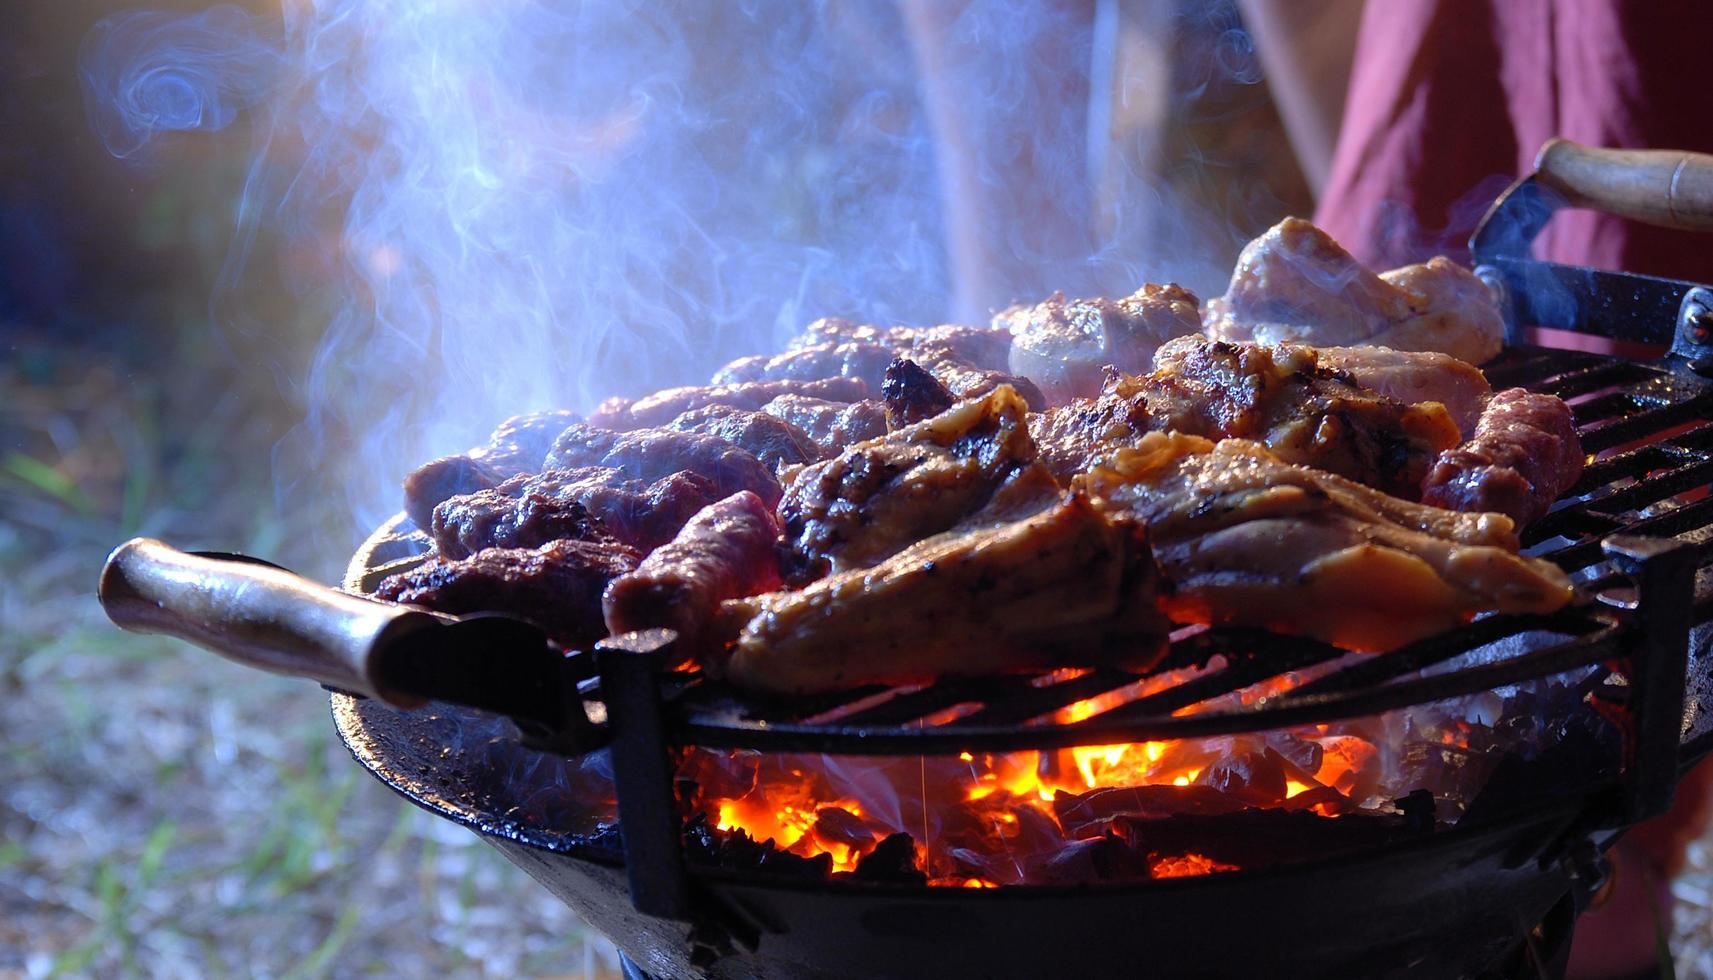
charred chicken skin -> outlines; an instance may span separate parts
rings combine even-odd
[[[1385,650],[1454,627],[1483,612],[1548,613],[1565,605],[1572,597],[1571,582],[1554,564],[1519,556],[1512,521],[1502,514],[1456,512],[1407,502],[1334,475],[1286,462],[1257,443],[1232,438],[1216,443],[1192,435],[1154,433],[1096,465],[1081,481],[1099,509],[1146,524],[1166,586],[1161,605],[1178,621],[1252,626],[1315,637],[1353,650]]]

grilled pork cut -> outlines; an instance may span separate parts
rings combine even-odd
[[[1176,621],[1251,626],[1316,637],[1352,650],[1380,651],[1449,629],[1482,612],[1547,613],[1564,606],[1572,597],[1571,582],[1554,564],[1519,556],[1512,520],[1500,514],[1455,512],[1403,501],[1345,479],[1304,466],[1289,464],[1260,444],[1231,438],[1217,443],[1191,435],[1155,433],[1098,463],[1082,480],[1095,505],[1110,514],[1144,522],[1165,583],[1161,605]]]
[[[822,458],[824,454],[807,433],[791,423],[767,413],[719,405],[710,405],[683,413],[662,427],[675,431],[711,436],[723,440],[748,452],[769,469],[777,473],[782,467],[799,465]]]
[[[1317,350],[1308,346],[1223,343],[1192,335],[1165,344],[1156,354],[1156,370],[1138,382],[1157,430],[1181,432],[1213,439],[1236,438],[1257,440],[1288,462],[1312,466],[1400,496],[1417,497],[1422,480],[1438,453],[1457,444],[1461,433],[1443,406],[1433,403],[1407,405],[1355,383],[1348,376],[1322,365]]]
[[[964,363],[983,370],[1007,371],[1012,338],[1006,331],[963,325],[945,325],[921,327],[903,326],[884,327],[858,323],[839,317],[827,317],[810,323],[788,346],[790,351],[819,345],[856,342],[878,344],[891,348],[895,355],[905,355],[925,345],[943,346],[951,356]]]
[[[842,402],[853,402],[870,396],[867,386],[857,378],[829,377],[815,380],[775,380],[704,386],[690,386],[666,389],[631,402],[620,402],[605,406],[590,419],[604,427],[620,431],[662,425],[685,412],[711,405],[722,405],[744,409],[759,409],[769,401],[784,395],[800,395]]]
[[[712,435],[661,428],[643,428],[620,433],[579,424],[568,427],[556,440],[543,465],[548,469],[569,469],[594,466],[616,468],[629,479],[651,482],[681,471],[690,471],[712,482],[720,498],[746,489],[754,492],[771,505],[779,499],[781,489],[771,470],[751,453],[730,442]]]
[[[1156,349],[1169,340],[1200,331],[1199,299],[1178,285],[1146,284],[1129,296],[1118,299],[1094,298],[1069,301],[1059,292],[1040,304],[1012,307],[994,316],[994,326],[1013,335],[1009,366],[1017,374],[1027,376],[1039,386],[1050,405],[1063,405],[1075,399],[1099,397],[1107,368],[1134,374],[1149,372]]]
[[[1558,497],[1573,486],[1582,475],[1585,459],[1570,407],[1558,397],[1515,388],[1494,394],[1480,417],[1474,436],[1466,443],[1441,455],[1426,479],[1423,502],[1459,511],[1497,511],[1524,527],[1545,514]]]
[[[679,635],[677,652],[686,658],[704,661],[714,652],[713,626],[721,603],[781,587],[776,542],[780,532],[774,513],[757,496],[746,491],[713,503],[692,517],[672,540],[649,554],[636,569],[613,580],[607,587],[602,601],[606,626],[613,634],[659,627],[675,629]]]
[[[1503,316],[1489,291],[1470,271],[1443,257],[1377,275],[1356,260],[1325,232],[1303,219],[1287,218],[1244,247],[1225,295],[1209,302],[1203,316],[1207,335],[1224,341],[1299,342],[1322,346],[1374,345],[1412,351],[1439,351],[1475,365],[1496,356],[1503,345]]]
[[[900,429],[932,417],[946,411],[958,400],[951,390],[926,369],[909,359],[900,356],[890,364],[886,371],[881,388],[889,429]]]
[[[1315,348],[1319,365],[1344,374],[1357,384],[1407,405],[1437,402],[1443,405],[1465,438],[1471,437],[1492,390],[1484,374],[1475,366],[1446,354],[1435,352],[1405,351],[1385,347],[1353,346]]]
[[[1007,385],[984,397],[965,400],[937,416],[882,437],[850,446],[836,457],[803,467],[792,479],[778,507],[786,538],[786,579],[800,584],[833,572],[874,565],[927,536],[948,530],[986,505],[997,489],[1017,472],[1034,464],[1035,450],[1026,425],[1027,408],[1019,395]]]
[[[867,399],[846,403],[794,394],[781,396],[763,405],[760,410],[799,427],[826,455],[834,455],[852,444],[883,436],[888,432],[886,407],[880,400]]]
[[[1152,667],[1163,656],[1169,625],[1153,602],[1156,574],[1141,525],[1099,512],[1083,496],[1069,495],[1058,504],[1024,520],[969,530],[956,530],[923,540],[873,567],[840,572],[796,592],[777,592],[725,604],[724,619],[745,621],[725,673],[733,683],[751,692],[780,695],[826,692],[876,683],[916,683],[945,676],[980,675],[1073,666],[1113,665],[1139,671]]]
[[[606,534],[644,554],[671,539],[692,515],[721,497],[713,482],[689,470],[672,473],[650,482],[632,479],[613,467],[553,468],[537,475],[518,475],[492,488],[449,498],[436,507],[428,527],[440,557],[457,560],[487,548],[532,548],[558,539],[592,539]]]
[[[463,559],[434,558],[417,567],[380,581],[375,597],[452,614],[501,612],[537,623],[553,639],[567,648],[585,647],[606,635],[600,598],[610,582],[636,568],[640,557],[634,549],[610,540],[579,540],[561,539],[534,549],[489,548]]]

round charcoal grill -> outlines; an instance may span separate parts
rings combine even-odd
[[[339,733],[362,765],[418,805],[475,830],[616,942],[637,974],[730,977],[1055,976],[1059,975],[1526,977],[1562,975],[1575,917],[1603,879],[1602,854],[1625,828],[1670,806],[1679,774],[1713,748],[1713,288],[1530,260],[1529,244],[1564,198],[1651,221],[1713,211],[1713,203],[1676,200],[1684,168],[1713,175],[1713,158],[1627,157],[1549,143],[1541,170],[1506,191],[1472,239],[1477,269],[1505,306],[1512,344],[1485,372],[1495,389],[1520,385],[1570,401],[1589,463],[1579,484],[1524,534],[1524,548],[1570,572],[1588,601],[1549,616],[1494,616],[1383,654],[1357,658],[1318,642],[1245,630],[1211,629],[1180,634],[1161,668],[1199,668],[1174,685],[1100,701],[1105,707],[1072,724],[1053,720],[1062,708],[1135,685],[1139,677],[1109,668],[1067,676],[975,678],[782,702],[752,702],[694,673],[666,671],[671,633],[625,634],[582,654],[536,653],[533,665],[552,679],[528,687],[486,666],[472,640],[521,625],[461,622],[435,634],[442,671],[428,688],[465,703],[504,707],[524,728],[481,711],[435,702],[411,712],[336,692],[332,706]],[[1194,877],[983,889],[931,887],[912,880],[783,877],[764,868],[700,864],[676,796],[673,753],[686,747],[863,756],[933,756],[1201,738],[1368,717],[1548,678],[1567,679],[1576,698],[1544,724],[1560,736],[1530,757],[1503,755],[1453,827],[1437,821],[1431,794],[1412,793],[1384,820],[1307,816],[1315,831],[1280,862]],[[407,704],[374,679],[383,636],[423,628],[430,615],[329,593],[312,599],[273,573],[199,576],[145,541],[103,575],[103,602],[130,627],[171,632],[259,665],[288,669]],[[530,774],[596,751],[608,752],[619,825],[582,835],[542,814]],[[400,517],[376,533],[353,560],[345,587],[357,593],[422,559],[427,539]],[[1542,324],[1672,348],[1652,363],[1528,345],[1522,327]],[[1161,822],[1232,843],[1279,830],[1260,809],[1221,817],[1182,814]],[[1263,698],[1208,702],[1300,670],[1314,679]],[[231,629],[238,596],[272,589],[268,614]],[[281,625],[315,650],[309,659],[274,656]],[[1601,718],[1615,746],[1590,736],[1572,718]],[[140,558],[156,577],[128,580],[124,563]]]
[[[527,785],[496,785],[486,775],[499,759],[533,753],[504,727],[448,745],[448,728],[480,723],[475,714],[449,706],[409,714],[337,693],[332,704],[341,735],[364,766],[415,803],[476,830],[610,937],[648,973],[729,976],[1081,975],[1148,964],[1165,976],[1234,975],[1264,969],[1277,976],[1470,976],[1543,957],[1529,939],[1555,907],[1598,881],[1598,855],[1617,830],[1667,806],[1679,771],[1713,748],[1713,671],[1707,641],[1713,610],[1713,497],[1679,499],[1713,481],[1713,387],[1669,368],[1570,351],[1515,347],[1487,371],[1496,388],[1519,385],[1571,399],[1587,451],[1603,454],[1558,508],[1527,531],[1528,550],[1570,571],[1597,600],[1550,616],[1498,616],[1383,654],[1355,660],[1322,643],[1243,630],[1209,629],[1176,641],[1165,666],[1225,665],[1073,724],[1041,723],[1057,709],[1136,682],[1124,671],[1098,670],[1054,684],[1027,677],[983,678],[758,706],[694,675],[605,671],[585,684],[585,696],[625,723],[588,732],[583,749],[611,740],[623,835],[578,836],[518,819]],[[1579,670],[1620,719],[1628,763],[1607,779],[1584,778],[1598,763],[1577,748],[1498,770],[1455,828],[1421,827],[1351,854],[1270,869],[1137,883],[965,890],[842,880],[807,883],[686,863],[665,759],[668,746],[883,755],[947,754],[1207,737],[1366,716]],[[353,561],[347,586],[360,591],[415,561],[427,542],[400,518],[377,533]],[[1349,665],[1245,708],[1176,716],[1176,711],[1279,675],[1343,658]],[[1515,655],[1475,659],[1470,653],[1527,634]]]

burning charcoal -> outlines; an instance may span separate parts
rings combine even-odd
[[[1224,814],[1244,809],[1247,805],[1244,801],[1231,797],[1210,786],[1198,785],[1182,786],[1151,785],[1133,787],[1101,789],[1082,794],[1057,793],[1053,801],[1054,812],[1066,834],[1077,838],[1099,832],[1098,825],[1121,816],[1162,819],[1185,814],[1203,816]]]
[[[926,875],[919,869],[913,838],[908,833],[893,833],[885,838],[870,852],[859,860],[850,877],[861,880],[921,885],[926,883]]]
[[[376,597],[454,614],[501,612],[536,622],[556,641],[569,648],[585,646],[606,635],[600,604],[602,591],[615,578],[636,568],[641,555],[623,544],[560,540],[536,549],[485,549],[462,561],[437,558],[380,582]]]
[[[763,412],[716,405],[693,410],[677,417],[664,427],[676,431],[706,435],[724,440],[752,454],[772,471],[777,472],[783,467],[813,462],[823,457],[823,452],[805,432],[785,420]]]
[[[480,460],[504,476],[537,472],[542,468],[542,463],[557,436],[570,426],[582,422],[582,416],[566,410],[554,410],[515,416],[502,422],[490,436],[487,445],[470,453],[471,458]]]
[[[1283,806],[1289,810],[1313,810],[1324,815],[1337,815],[1357,810],[1355,803],[1346,795],[1331,787],[1316,785],[1297,794],[1284,801]]]
[[[825,846],[841,844],[860,850],[874,843],[874,834],[861,819],[843,808],[825,807],[817,811],[813,832],[817,840]]]
[[[898,429],[932,417],[950,408],[956,400],[950,390],[930,373],[915,362],[904,358],[897,358],[887,367],[881,387],[889,428]]]
[[[1196,784],[1211,787],[1230,797],[1257,806],[1274,805],[1285,799],[1287,789],[1282,757],[1273,752],[1259,753],[1250,752],[1219,760],[1208,766],[1196,779]]]
[[[504,479],[499,472],[485,462],[463,455],[441,457],[425,464],[409,474],[404,483],[404,510],[417,527],[426,531],[432,526],[433,510],[441,503],[455,496],[472,493],[496,486]]]
[[[1251,808],[1227,813],[1154,819],[1121,817],[1113,819],[1112,828],[1138,851],[1153,857],[1198,854],[1217,862],[1250,869],[1308,859],[1319,860],[1339,854],[1393,845],[1421,833],[1402,817],[1388,814],[1350,814],[1327,818],[1306,810],[1262,809]]]
[[[1145,854],[1140,853],[1124,840],[1110,833],[1100,837],[1074,841],[1054,853],[1031,861],[1026,868],[1026,880],[1031,884],[1080,884],[1092,881],[1133,880],[1150,878],[1150,866]]]
[[[1280,731],[1267,732],[1264,738],[1270,750],[1278,753],[1290,764],[1311,777],[1320,771],[1323,761],[1323,751],[1321,745],[1314,741],[1298,737],[1288,732]]]
[[[746,490],[755,493],[769,507],[776,505],[782,492],[775,475],[752,454],[724,440],[713,436],[655,428],[641,429],[620,434],[575,424],[558,437],[544,464],[550,469],[570,469],[595,466],[616,468],[628,479],[652,482],[679,472],[692,472],[714,483],[718,499]]]

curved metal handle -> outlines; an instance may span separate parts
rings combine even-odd
[[[1595,209],[1657,226],[1697,231],[1713,231],[1713,156],[1676,150],[1623,150],[1592,147],[1555,137],[1542,147],[1535,162],[1537,182],[1561,194],[1570,206]]]
[[[387,679],[388,652],[397,638],[418,629],[442,626],[448,619],[421,609],[376,601],[331,589],[281,569],[248,561],[192,555],[152,539],[136,538],[118,547],[107,560],[101,575],[98,598],[111,621],[131,632],[164,634],[183,639],[246,666],[303,677],[407,709],[426,704],[425,698],[397,690]]]

